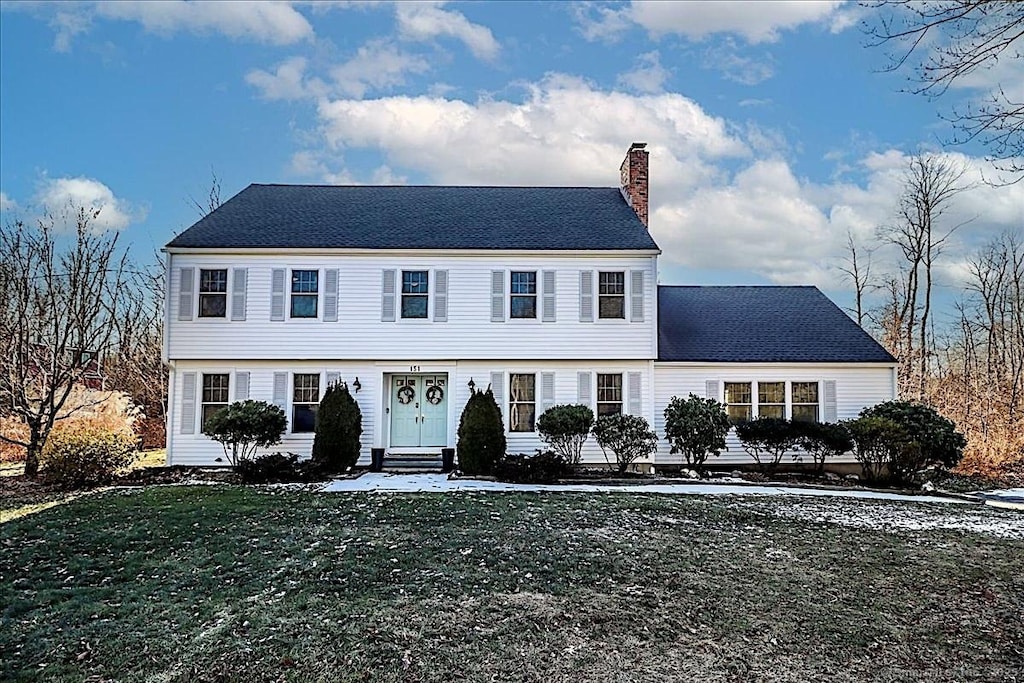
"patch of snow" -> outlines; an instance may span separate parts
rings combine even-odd
[[[913,496],[902,494],[857,490],[801,488],[781,485],[746,485],[699,483],[644,484],[618,486],[593,484],[528,485],[470,479],[449,479],[448,475],[431,473],[411,474],[367,473],[357,478],[331,481],[322,488],[322,492],[391,492],[398,493],[421,492],[491,491],[504,492],[559,492],[705,495],[797,496],[854,498],[916,502],[949,503],[965,503],[969,501],[935,496]]]
[[[1008,539],[1024,540],[1024,516],[1012,513],[998,512],[983,507],[959,508],[928,506],[900,506],[883,503],[843,501],[833,501],[826,505],[817,500],[789,501],[784,505],[770,507],[762,505],[753,511],[761,514],[812,522],[819,522],[855,528],[866,528],[894,533],[904,531],[957,530],[990,535]]]

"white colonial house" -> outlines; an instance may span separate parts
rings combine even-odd
[[[706,287],[657,285],[659,249],[647,230],[647,150],[634,143],[620,169],[621,188],[251,185],[167,244],[167,319],[164,349],[170,372],[167,460],[172,465],[224,465],[221,446],[201,433],[205,418],[234,400],[253,398],[278,404],[288,415],[288,429],[278,450],[310,454],[316,406],[329,382],[346,381],[363,412],[362,465],[370,465],[372,449],[381,449],[393,464],[405,457],[440,463],[442,449],[456,447],[459,416],[472,390],[490,385],[500,403],[511,452],[532,452],[543,445],[535,430],[537,416],[554,404],[584,403],[600,415],[621,411],[644,416],[663,437],[663,412],[671,397],[693,393],[721,399],[735,418],[765,415],[828,421],[853,417],[864,407],[895,397],[895,360],[815,287]],[[751,461],[735,441],[711,465],[731,466]],[[661,446],[647,465],[679,465],[662,437]],[[592,439],[585,453],[586,463],[606,463]]]

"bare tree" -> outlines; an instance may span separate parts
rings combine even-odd
[[[0,293],[4,294],[0,317],[0,414],[21,419],[28,428],[28,439],[21,440],[3,434],[0,438],[26,449],[25,475],[34,478],[39,468],[39,458],[55,422],[72,414],[64,408],[73,389],[95,371],[102,358],[117,346],[125,322],[135,320],[139,297],[134,295],[127,256],[118,246],[117,233],[100,233],[93,227],[100,210],[69,207],[67,216],[74,225],[74,235],[59,235],[58,226],[64,221],[49,215],[33,226],[17,221],[0,226]]]
[[[999,61],[1024,58],[1024,4],[1018,0],[869,0],[861,4],[876,10],[863,26],[873,46],[884,46],[889,49],[888,71],[910,70],[911,92],[934,98],[942,97],[955,84],[967,84],[972,74],[994,67]],[[947,116],[957,131],[952,141],[956,145],[977,139],[987,147],[990,157],[997,167],[1018,175],[1016,181],[1024,177],[1024,104],[998,82],[979,100],[957,109]]]
[[[854,240],[852,233],[848,232],[847,251],[843,264],[839,266],[839,271],[843,274],[843,278],[853,284],[855,295],[855,312],[857,324],[864,328],[865,316],[865,298],[868,291],[871,287],[872,250],[859,250]]]
[[[882,238],[896,247],[902,259],[899,279],[889,287],[894,308],[893,319],[898,320],[902,337],[898,347],[904,388],[910,390],[910,395],[920,400],[925,399],[929,359],[933,354],[929,337],[932,312],[932,296],[934,285],[934,265],[948,239],[960,225],[946,227],[942,219],[955,195],[967,188],[963,181],[966,168],[938,154],[916,154],[909,159],[904,175],[904,188],[898,205],[896,222],[882,230]]]
[[[190,195],[189,200],[190,205],[197,210],[201,218],[208,215],[221,206],[221,183],[214,169],[211,167],[211,185],[206,198],[205,204],[194,197]]]

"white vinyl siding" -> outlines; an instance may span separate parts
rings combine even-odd
[[[681,455],[670,454],[668,442],[664,440],[664,410],[672,396],[686,398],[689,393],[720,399],[725,397],[725,383],[754,384],[761,382],[786,382],[788,390],[793,383],[810,382],[818,384],[821,398],[821,420],[831,422],[855,418],[863,408],[894,398],[892,388],[890,367],[852,364],[816,366],[812,364],[787,365],[783,364],[678,365],[654,363],[654,427],[660,437],[656,461],[666,464],[681,464]],[[727,441],[727,449],[718,457],[708,461],[709,466],[728,466],[753,463],[732,431],[731,431]],[[831,411],[827,406],[830,385],[836,400]],[[848,455],[834,462],[854,462],[852,456]],[[752,411],[757,409],[755,393]]]
[[[219,320],[201,324],[194,318],[195,292],[191,293],[193,320],[180,322],[173,314],[167,327],[169,360],[231,359],[415,360],[528,359],[653,359],[656,354],[656,332],[654,323],[655,287],[645,288],[646,315],[644,322],[612,321],[580,323],[580,260],[571,256],[515,258],[512,264],[508,256],[429,257],[298,255],[239,255],[238,262],[247,270],[245,320]],[[338,270],[338,319],[340,326],[321,320],[289,319],[290,271],[319,269],[322,278],[327,270]],[[447,271],[447,298],[443,322],[438,318],[440,303],[432,300],[427,319],[402,319],[399,315],[399,281],[402,269],[431,271],[436,292],[439,271]],[[508,318],[508,277],[512,269],[539,273],[538,319],[512,322]],[[220,255],[172,254],[171,303],[180,300],[179,270],[190,268],[196,280],[199,267],[233,267]],[[608,270],[621,262],[621,271],[646,270],[647,283],[654,281],[654,257],[589,257],[592,286],[598,269]],[[504,271],[502,302],[504,325],[492,323],[491,277],[494,270]],[[545,293],[545,271],[550,271],[558,289],[550,300]],[[596,292],[591,292],[591,309],[595,316]],[[554,307],[550,320],[544,309]]]

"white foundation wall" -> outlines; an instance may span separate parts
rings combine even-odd
[[[717,381],[719,395],[713,398],[723,401],[723,382],[794,382],[819,382],[819,401],[824,401],[822,382],[835,380],[837,420],[854,419],[863,408],[896,398],[895,367],[891,365],[874,364],[687,364],[656,363],[654,369],[654,425],[659,437],[659,448],[655,458],[655,464],[672,465],[684,464],[680,454],[671,454],[669,445],[664,436],[664,411],[674,395],[685,399],[690,393],[707,398],[707,381]],[[731,430],[727,440],[727,449],[718,456],[709,459],[706,466],[754,465],[754,461]],[[853,456],[849,454],[829,461],[837,463],[855,463]],[[791,463],[792,459],[787,455],[781,464]]]
[[[370,465],[370,448],[383,448],[401,453],[404,449],[390,449],[388,416],[389,382],[392,375],[447,375],[449,388],[447,446],[456,447],[459,419],[470,394],[470,379],[478,390],[486,390],[494,373],[501,373],[503,389],[499,402],[505,426],[508,453],[531,453],[545,446],[536,432],[509,432],[508,401],[509,375],[515,373],[533,373],[537,375],[536,416],[542,412],[541,373],[552,373],[554,378],[553,405],[578,403],[579,372],[590,373],[590,407],[596,410],[596,374],[601,373],[623,374],[623,412],[629,412],[628,379],[631,374],[639,377],[639,406],[634,402],[635,411],[653,424],[655,403],[654,399],[653,362],[609,360],[537,361],[505,360],[479,361],[437,361],[414,359],[402,361],[178,361],[173,364],[170,383],[167,461],[169,465],[192,465],[215,466],[228,464],[220,444],[201,434],[199,423],[201,408],[198,393],[195,423],[192,434],[182,433],[182,378],[185,373],[195,373],[200,394],[203,373],[228,374],[231,401],[236,398],[236,373],[249,373],[249,398],[273,403],[273,374],[284,372],[289,374],[288,400],[285,411],[289,418],[289,425],[281,443],[261,452],[294,452],[305,458],[311,454],[313,433],[291,433],[291,376],[295,373],[320,373],[321,398],[328,373],[338,373],[340,379],[347,382],[351,392],[358,377],[361,390],[353,393],[363,416],[362,448],[359,466]],[[608,461],[591,437],[584,448],[583,464],[604,465]]]
[[[639,254],[614,255],[583,251],[566,255],[539,255],[530,253],[419,255],[414,253],[320,254],[290,253],[275,254],[234,253],[226,254],[170,253],[167,306],[166,357],[171,360],[223,358],[228,359],[399,359],[415,356],[422,359],[559,358],[607,358],[654,359],[657,354],[657,256]],[[191,269],[196,279],[201,268],[229,270],[228,313],[224,318],[201,318],[193,313],[190,320],[180,320],[182,268]],[[401,270],[429,271],[429,319],[408,319],[382,322],[382,274],[386,269],[398,272],[397,308],[400,312]],[[536,271],[538,280],[537,319],[509,318],[509,282],[504,285],[504,321],[492,322],[492,273],[502,271],[507,279],[511,271]],[[287,315],[289,272],[294,269],[313,269],[319,271],[320,291],[317,319],[292,319]],[[625,319],[597,319],[598,272],[625,272]],[[286,271],[285,320],[271,321],[271,281],[273,269]],[[326,270],[338,270],[338,321],[323,321]],[[581,274],[585,270],[593,273],[594,322],[580,322]],[[543,271],[555,271],[555,321],[542,321]],[[245,320],[232,320],[234,269],[245,269]],[[447,321],[434,321],[438,271],[447,271]],[[643,272],[642,321],[632,320],[631,276],[633,272]]]

